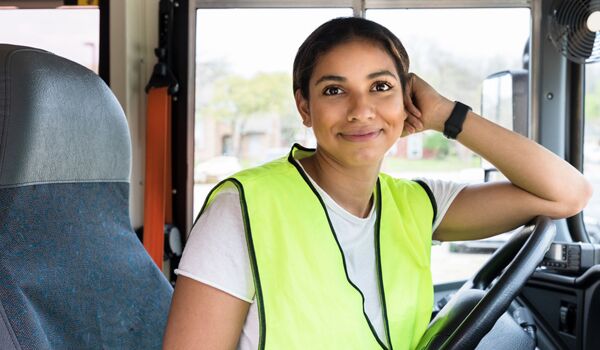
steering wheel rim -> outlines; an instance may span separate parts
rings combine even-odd
[[[556,228],[550,217],[538,216],[516,233],[499,249],[490,258],[471,279],[466,282],[449,302],[430,323],[417,348],[428,350],[447,350],[474,349],[485,335],[490,331],[498,319],[505,311],[542,260],[556,234]],[[470,310],[465,318],[459,318],[457,314],[463,315],[461,308],[466,308]],[[482,292],[496,280],[487,292]],[[464,296],[464,302],[456,301]]]

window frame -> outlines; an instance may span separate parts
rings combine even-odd
[[[544,12],[550,4],[529,0],[359,0],[311,0],[307,1],[293,0],[194,0],[189,3],[190,15],[190,28],[188,35],[189,55],[192,56],[195,51],[195,12],[199,9],[229,9],[238,8],[242,9],[261,8],[352,8],[355,17],[365,17],[367,9],[458,9],[481,8],[528,8],[531,13],[529,76],[529,138],[541,144],[564,158],[580,170],[582,166],[577,163],[577,159],[582,158],[583,134],[566,134],[577,128],[575,123],[565,120],[565,131],[557,144],[544,138],[553,127],[549,122],[553,118],[543,118],[539,116],[545,107],[544,93],[549,85],[562,85],[565,89],[573,84],[578,84],[565,72],[565,76],[550,82],[542,81],[540,72],[549,66],[557,66],[564,71],[568,70],[565,60],[556,59],[550,62],[541,59],[548,51],[548,42],[544,40],[545,26]],[[570,241],[589,241],[583,222],[583,216],[579,214],[571,218],[558,221],[558,239]],[[192,98],[190,98],[186,125],[193,130],[188,132],[193,148],[194,108]],[[574,100],[568,96],[563,96],[562,106],[564,113],[576,108],[572,106]],[[189,171],[186,188],[193,188],[193,171]],[[193,96],[193,80],[189,81],[188,96]],[[195,72],[195,60],[187,60],[191,65],[189,71]],[[571,140],[579,144],[566,150]],[[191,214],[186,216],[191,218],[192,204],[184,209]],[[187,160],[193,162],[193,149]],[[190,218],[185,227],[190,229],[192,223]],[[174,163],[173,167],[182,166]]]

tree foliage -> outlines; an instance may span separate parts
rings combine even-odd
[[[277,72],[275,73],[260,73],[248,78],[233,74],[223,76],[215,81],[213,86],[212,97],[205,107],[204,112],[217,119],[234,119],[268,115],[276,115],[280,117],[288,117],[294,112],[294,107],[291,89],[291,77],[286,73]]]
[[[424,135],[423,148],[432,152],[438,159],[445,158],[450,152],[450,147],[451,143],[442,133],[436,132],[435,133],[431,133]]]

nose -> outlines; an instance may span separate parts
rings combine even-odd
[[[354,121],[363,121],[367,120],[374,119],[375,115],[375,108],[373,104],[369,100],[368,96],[362,95],[357,95],[352,98],[349,107],[347,115],[347,119],[349,122]]]

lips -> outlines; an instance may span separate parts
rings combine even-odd
[[[357,130],[341,132],[339,134],[343,139],[352,142],[363,142],[371,140],[379,136],[383,129],[365,129],[363,130]]]

